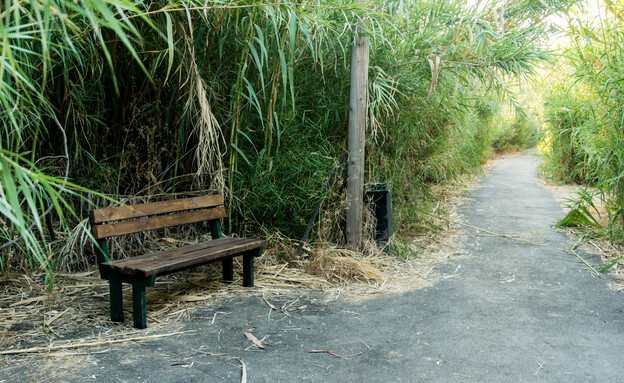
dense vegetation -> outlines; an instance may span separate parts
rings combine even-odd
[[[430,199],[427,185],[477,169],[491,151],[530,146],[536,142],[536,127],[513,85],[525,81],[548,56],[545,43],[550,28],[544,20],[549,14],[566,9],[571,1],[545,0],[502,1],[470,6],[461,1],[384,1],[373,4],[353,4],[341,1],[253,2],[214,1],[150,2],[120,0],[98,1],[6,0],[0,9],[0,170],[2,174],[0,185],[0,269],[15,267],[52,271],[56,265],[81,252],[68,244],[89,241],[83,232],[88,209],[134,198],[145,200],[187,193],[225,192],[232,217],[226,227],[239,233],[263,229],[296,238],[303,230],[309,213],[317,202],[332,197],[323,192],[327,179],[346,145],[350,44],[357,24],[371,37],[367,181],[393,182],[397,227],[405,236],[421,228],[420,214]],[[60,243],[52,241],[43,221],[51,209]]]
[[[600,231],[615,242],[622,243],[624,239],[624,81],[622,69],[624,65],[624,3],[607,0],[600,7],[601,13],[592,12],[588,4],[586,9],[580,8],[570,15],[566,29],[569,45],[545,83],[545,106],[544,115],[549,133],[545,139],[546,157],[545,169],[556,179],[562,182],[577,183],[590,187],[577,198],[572,204],[575,219],[567,223],[595,226],[599,224],[594,208],[593,197],[598,196],[606,205],[607,223]]]

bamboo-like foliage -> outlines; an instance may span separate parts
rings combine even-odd
[[[609,207],[609,220],[606,230],[612,240],[621,242],[624,238],[624,84],[621,71],[624,66],[624,6],[619,2],[606,0],[600,17],[591,19],[581,9],[570,17],[568,34],[571,44],[558,65],[564,70],[550,77],[550,85],[546,100],[546,113],[550,132],[548,144],[549,153],[547,166],[558,179],[580,183],[597,187]]]
[[[51,271],[53,258],[40,243],[46,239],[42,223],[43,212],[49,213],[49,204],[63,224],[66,211],[72,212],[75,204],[67,193],[77,189],[68,179],[115,198],[128,194],[154,194],[199,188],[224,191],[227,179],[232,203],[238,183],[240,161],[251,167],[258,157],[265,172],[280,151],[284,123],[295,115],[295,62],[301,60],[323,71],[336,70],[353,21],[372,16],[371,7],[346,4],[249,3],[240,5],[227,1],[140,4],[121,0],[72,2],[6,1],[0,14],[2,50],[0,65],[0,117],[3,127],[0,143],[0,164],[3,176],[0,190],[3,248],[22,243],[41,267]]]
[[[1,245],[3,249],[16,242],[24,244],[24,252],[30,253],[35,261],[49,272],[53,265],[40,240],[44,235],[42,217],[53,209],[62,222],[66,211],[73,212],[62,193],[74,193],[81,188],[68,182],[70,157],[68,137],[63,120],[69,117],[68,111],[58,110],[50,91],[60,76],[76,76],[75,83],[84,83],[86,75],[81,69],[97,70],[98,64],[86,62],[96,43],[100,45],[99,51],[111,70],[114,70],[112,53],[105,44],[105,29],[113,32],[138,60],[138,55],[132,46],[140,36],[128,18],[129,13],[135,13],[136,9],[131,3],[120,1],[114,5],[114,14],[110,4],[100,1],[83,1],[80,6],[73,2],[29,1],[16,1],[6,0],[0,10],[0,119],[2,126],[0,141],[0,170],[2,174],[0,185],[0,215],[2,222],[0,237],[6,241]],[[52,134],[56,135],[62,149],[42,155],[38,150]],[[45,172],[40,170],[54,164],[58,171]],[[91,46],[84,44],[85,40],[94,42]],[[65,162],[62,166],[57,164],[58,160]],[[118,84],[114,81],[114,86],[118,91]],[[2,257],[3,262],[11,258]]]
[[[368,147],[369,159],[369,176],[378,181],[391,180],[398,205],[402,207],[395,214],[395,221],[399,226],[399,232],[418,231],[430,222],[419,213],[431,208],[428,184],[451,178],[464,172],[478,169],[495,144],[502,147],[530,145],[537,134],[536,124],[526,123],[524,100],[517,93],[517,85],[532,76],[537,65],[550,58],[546,44],[550,28],[545,17],[555,11],[563,12],[573,3],[564,1],[543,3],[514,1],[477,3],[470,7],[463,1],[452,2],[392,2],[396,6],[390,10],[397,33],[388,46],[376,47],[371,55],[374,65],[383,68],[390,81],[398,82],[396,97],[398,104],[390,118],[383,119],[382,137]],[[518,123],[510,123],[513,119],[497,117],[507,109],[498,105],[506,99],[519,116]],[[373,84],[384,77],[374,77]],[[499,127],[502,121],[507,127]]]
[[[400,191],[406,195],[421,182],[441,179],[479,164],[489,144],[479,123],[479,104],[503,94],[519,107],[509,80],[530,75],[535,64],[547,58],[543,48],[544,16],[568,5],[566,0],[493,2],[482,12],[459,1],[443,2],[417,0],[350,4],[342,1],[247,2],[185,0],[181,2],[156,1],[151,3],[110,0],[55,1],[47,0],[5,0],[0,13],[0,164],[3,177],[0,192],[0,234],[6,241],[0,259],[6,261],[13,242],[32,254],[30,266],[51,270],[67,252],[51,253],[41,243],[49,238],[42,224],[42,212],[52,207],[68,231],[83,215],[70,213],[85,208],[79,194],[103,204],[102,197],[118,199],[211,190],[226,193],[232,218],[228,225],[238,231],[261,227],[294,235],[303,227],[312,205],[326,197],[323,186],[345,144],[348,90],[348,52],[356,25],[366,26],[363,32],[371,36],[370,124],[372,153],[381,154],[369,164],[368,179],[407,180],[410,173],[419,179]]]

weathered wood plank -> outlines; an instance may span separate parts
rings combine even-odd
[[[143,275],[147,276],[173,272],[193,266],[220,260],[233,255],[238,255],[247,251],[265,246],[266,242],[255,240],[241,240],[240,242],[214,248],[209,251],[198,250],[173,258],[163,259],[158,262],[154,262],[147,265],[142,265],[136,269],[139,275]]]
[[[143,278],[155,275],[160,275],[184,269],[189,267],[224,259],[233,255],[239,255],[250,250],[266,247],[268,241],[260,240],[225,237],[224,238],[182,248],[136,257],[126,259],[102,264],[101,266],[107,274],[114,274],[126,276],[134,276]]]
[[[175,200],[146,203],[129,206],[124,206],[95,210],[91,212],[91,224],[95,225],[108,222],[148,216],[150,215],[172,213],[187,210],[203,208],[208,208],[223,205],[223,195],[208,195],[199,197]]]
[[[185,224],[200,222],[210,220],[218,219],[226,217],[226,212],[223,206],[207,210],[194,211],[176,214],[119,222],[111,224],[105,224],[92,226],[92,233],[95,239],[101,239],[121,235],[175,226]]]
[[[134,267],[134,264],[143,264],[147,262],[160,259],[163,257],[174,257],[196,251],[200,250],[204,250],[208,251],[212,248],[242,240],[240,238],[230,237],[223,237],[222,239],[207,241],[181,247],[169,249],[153,253],[144,254],[139,256],[121,259],[107,263],[117,265],[117,267]]]

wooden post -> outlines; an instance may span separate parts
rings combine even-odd
[[[361,35],[359,27],[354,39],[351,52],[351,60],[348,144],[349,157],[348,164],[347,193],[347,213],[346,232],[348,248],[356,251],[360,249],[362,240],[363,190],[365,150],[365,134],[367,123],[368,89],[369,43],[369,38]],[[358,0],[355,2],[364,2],[364,0]]]

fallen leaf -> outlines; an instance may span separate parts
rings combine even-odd
[[[265,348],[261,343],[255,336],[250,333],[246,332],[243,332],[243,333],[246,337],[249,340],[257,347],[263,349]]]

